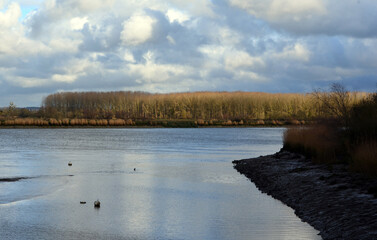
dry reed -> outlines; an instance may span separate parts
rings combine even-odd
[[[323,125],[314,125],[316,126],[300,127],[294,127],[288,128],[284,134],[284,148],[291,150],[300,152],[311,157],[314,161],[324,163],[332,163],[337,161],[337,153],[339,149],[340,140],[333,128]]]
[[[353,161],[351,167],[356,171],[366,174],[370,176],[377,176],[377,143],[376,141],[372,141],[370,142],[363,143],[359,145],[358,145],[354,151],[353,150],[352,159]]]
[[[97,121],[92,119],[90,120],[89,121],[89,125],[92,126],[96,126],[97,125]]]

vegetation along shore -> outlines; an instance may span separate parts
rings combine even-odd
[[[332,85],[332,91],[325,95],[318,95],[318,99],[322,104],[327,115],[318,120],[315,124],[293,128],[288,128],[284,135],[284,145],[281,151],[273,155],[246,160],[234,161],[234,167],[256,184],[259,189],[293,208],[298,216],[320,231],[320,235],[325,239],[377,239],[377,98],[377,94],[372,94],[356,104],[351,104],[348,93],[341,85]]]
[[[142,92],[64,92],[49,95],[44,99],[41,107],[32,109],[24,108],[18,108],[12,103],[0,111],[0,126],[6,127],[15,126],[59,127],[76,126],[104,127],[141,126],[168,127],[193,127],[216,126],[266,126],[303,125],[311,122],[326,114],[323,110],[323,104],[319,102],[315,93],[301,94],[276,94],[253,92],[203,92],[185,93],[153,94]],[[354,92],[349,94],[350,104],[355,104],[367,97],[368,93]]]

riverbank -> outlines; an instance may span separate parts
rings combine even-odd
[[[268,120],[230,121],[232,120],[224,121],[184,120],[134,120],[130,119],[126,120],[122,119],[64,119],[55,120],[57,119],[34,119],[31,118],[27,119],[3,120],[0,119],[0,128],[83,128],[126,128],[143,127],[152,128],[204,128],[208,127],[212,128],[217,127],[221,128],[224,127],[274,127],[297,126],[307,124],[309,122],[294,120],[277,121],[275,120]]]
[[[345,165],[335,165],[331,166],[315,164],[301,155],[283,151],[275,154],[256,158],[233,161],[235,169],[248,178],[263,192],[268,194],[294,209],[297,216],[317,229],[323,239],[369,239],[377,239],[377,179],[372,179],[364,177],[358,174],[348,172]]]

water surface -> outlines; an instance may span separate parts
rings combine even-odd
[[[259,192],[252,183],[233,169],[232,160],[248,158],[273,153],[281,148],[283,129],[271,128],[206,128],[204,129],[0,129],[0,178],[26,177],[18,181],[10,182],[0,182],[0,239],[268,239],[319,239],[318,232],[295,216],[293,210],[268,196]],[[101,202],[101,209],[95,209],[92,204],[98,198]],[[79,201],[88,201],[84,206]],[[69,161],[73,164],[70,168]]]

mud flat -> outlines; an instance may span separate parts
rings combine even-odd
[[[235,169],[248,178],[263,192],[281,201],[295,210],[296,215],[319,231],[322,239],[364,239],[366,240],[377,239],[377,179],[372,179],[364,177],[358,174],[348,172],[346,165],[335,165],[331,167],[327,165],[315,164],[301,155],[285,151],[281,151],[275,154],[251,159],[237,160],[233,161]]]
[[[30,179],[30,177],[19,177],[5,178],[1,178],[0,176],[0,182],[15,182],[26,179]]]

